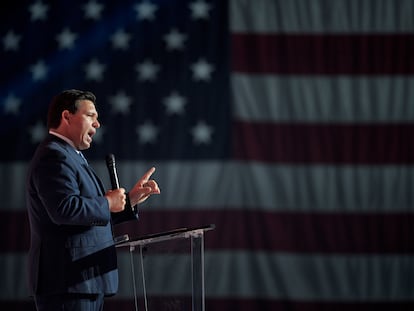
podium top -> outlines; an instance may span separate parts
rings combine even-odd
[[[189,228],[184,227],[158,233],[146,235],[140,237],[130,238],[127,234],[119,237],[115,237],[115,247],[132,247],[138,245],[143,245],[160,242],[162,241],[181,238],[186,238],[198,236],[203,235],[207,231],[215,229],[215,224],[210,224],[205,226]]]

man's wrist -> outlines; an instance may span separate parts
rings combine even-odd
[[[135,213],[137,213],[137,205],[132,205],[130,200],[129,193],[126,193],[126,206],[131,208],[131,210]]]

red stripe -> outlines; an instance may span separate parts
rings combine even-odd
[[[314,252],[333,253],[414,253],[414,214],[375,214],[349,213],[343,214],[327,213],[323,214],[311,213],[273,213],[264,211],[230,210],[218,209],[204,210],[158,211],[154,209],[141,211],[141,218],[138,222],[134,221],[115,226],[115,235],[127,234],[133,238],[183,227],[195,227],[210,224],[216,224],[215,230],[207,232],[205,238],[206,248],[214,250],[229,249],[279,251],[310,253]],[[0,252],[27,251],[29,244],[29,233],[25,217],[22,212],[1,212],[0,216],[2,228],[2,236],[0,242]]]
[[[2,233],[0,236],[0,252],[24,252],[29,249],[30,241],[30,230],[28,218],[26,211],[16,211],[6,210],[4,211],[0,211],[0,228],[2,228]]]
[[[10,300],[8,301],[0,301],[0,310],[4,310],[4,311],[8,310],[19,311],[33,311],[35,310],[35,306],[33,301],[29,300],[19,300],[21,301],[15,300]]]
[[[148,211],[142,212],[142,217],[139,223],[127,223],[119,226],[116,230],[118,234],[128,233],[131,237],[138,237],[150,233],[154,233],[182,227],[191,227],[213,223],[217,226],[214,231],[207,232],[205,237],[207,249],[235,249],[281,251],[311,253],[315,252],[332,253],[414,253],[414,215],[410,214],[322,214],[298,213],[273,213],[261,211],[222,210],[187,211]]]
[[[317,163],[358,164],[414,164],[414,146],[413,142],[414,132],[414,123],[364,124],[320,124],[298,123],[257,123],[241,122],[233,122],[233,151],[235,159],[288,163]]]
[[[410,301],[404,302],[397,301],[391,302],[387,301],[381,302],[320,302],[304,301],[300,302],[294,301],[266,300],[262,299],[206,299],[206,310],[248,311],[255,310],[278,310],[301,311],[368,311],[411,310],[414,306],[414,302]]]
[[[239,72],[262,73],[296,74],[412,74],[414,70],[414,34],[275,34],[257,34],[237,33],[232,35],[232,69]]]
[[[304,301],[300,302],[294,301],[266,300],[262,299],[206,299],[206,310],[246,311],[257,310],[278,310],[301,311],[368,311],[411,310],[414,306],[414,302],[410,301],[404,302],[396,301],[392,302],[388,301],[380,302],[318,302]]]
[[[281,310],[298,311],[368,311],[413,310],[414,306],[414,301],[402,301],[362,302],[321,302],[301,301],[303,302],[259,299],[214,299],[206,297],[205,304],[206,310],[223,311]],[[149,310],[189,310],[192,308],[177,308],[182,306],[187,307],[191,302],[191,297],[165,297],[161,298],[149,298]],[[130,299],[119,299],[116,297],[106,298],[104,307],[105,311],[126,311],[135,310],[134,300]],[[0,310],[6,310],[23,311],[34,310],[34,303],[31,301],[20,301],[12,300],[10,301],[0,301]],[[140,311],[145,308],[139,308]]]

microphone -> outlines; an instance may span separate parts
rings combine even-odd
[[[118,179],[117,172],[115,164],[115,158],[113,154],[108,154],[106,157],[106,163],[108,170],[112,188],[112,190],[120,188]]]

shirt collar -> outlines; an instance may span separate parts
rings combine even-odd
[[[60,138],[69,144],[79,153],[81,151],[77,150],[77,149],[72,141],[68,138],[52,130],[49,130],[49,134],[56,136]]]

